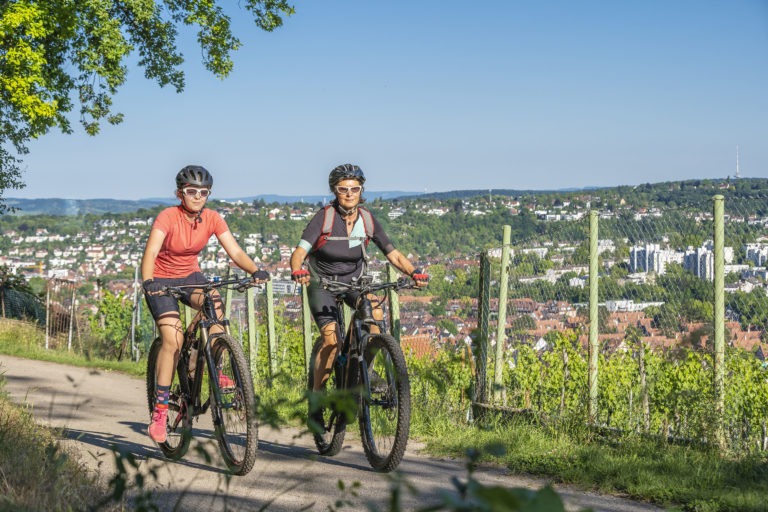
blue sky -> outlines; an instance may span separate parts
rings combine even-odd
[[[215,197],[230,198],[262,194],[315,195],[327,192],[327,174],[337,163],[358,163],[367,174],[369,190],[442,191],[461,189],[541,189],[625,185],[700,178],[722,178],[735,173],[738,145],[741,176],[768,178],[768,0],[505,1],[412,0],[408,1],[296,0],[296,14],[274,33],[261,32],[235,8],[234,28],[245,46],[234,55],[235,71],[223,82],[204,71],[192,34],[185,32],[181,44],[186,57],[187,88],[181,95],[145,79],[142,70],[134,67],[114,102],[126,119],[120,126],[107,126],[96,136],[52,134],[30,144],[31,154],[25,157],[24,189],[7,191],[6,196],[133,199],[172,196],[174,174],[186,163],[204,164],[213,174]]]

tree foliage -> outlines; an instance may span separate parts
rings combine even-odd
[[[12,271],[13,270],[6,265],[2,265],[0,268],[0,288],[5,289],[11,289],[32,294],[33,292],[24,276]]]
[[[132,304],[125,295],[124,293],[114,294],[112,292],[106,291],[102,299],[98,305],[98,314],[90,318],[90,323],[91,331],[99,338],[104,340],[105,344],[115,349],[118,354],[122,354],[122,349],[129,337],[132,315]]]
[[[23,188],[20,172],[21,156],[28,152],[27,143],[57,127],[65,133],[72,133],[72,128],[68,115],[79,102],[80,122],[88,134],[96,135],[103,121],[113,124],[121,123],[123,115],[112,110],[112,99],[127,77],[126,59],[135,52],[146,78],[157,82],[161,87],[170,86],[180,93],[184,88],[183,56],[177,47],[178,28],[183,25],[196,28],[204,66],[217,77],[225,78],[233,68],[232,53],[242,45],[232,31],[230,17],[225,13],[222,2],[207,0],[5,0],[0,3],[0,193],[7,188]],[[262,30],[271,31],[282,25],[282,16],[293,14],[293,8],[284,0],[244,0],[241,4]],[[7,209],[0,202],[0,213]]]

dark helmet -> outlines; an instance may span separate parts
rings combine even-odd
[[[188,165],[179,171],[176,177],[176,185],[178,190],[190,185],[201,187],[212,188],[213,180],[212,176],[204,167],[195,165]]]
[[[356,179],[362,186],[365,182],[365,177],[363,171],[357,165],[349,164],[343,164],[334,168],[329,175],[329,188],[333,191],[335,186],[341,181],[348,179]]]

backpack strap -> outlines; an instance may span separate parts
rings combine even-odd
[[[332,230],[335,218],[335,212],[331,204],[324,207],[324,216],[321,233],[313,245],[312,251],[319,250],[327,242]]]
[[[366,208],[358,207],[359,214],[363,221],[365,234],[366,234],[365,245],[367,246],[374,233],[374,226],[373,219],[371,214]]]
[[[331,205],[324,206],[324,217],[321,232],[313,247],[313,251],[319,250],[329,240],[359,240],[364,242],[364,254],[367,246],[374,233],[374,225],[371,213],[366,208],[358,207],[358,212],[362,220],[365,233],[365,237],[345,237],[331,236],[336,214],[335,208]]]

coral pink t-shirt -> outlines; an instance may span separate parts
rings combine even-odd
[[[181,206],[173,206],[165,209],[159,213],[153,224],[152,229],[158,229],[166,235],[155,262],[154,277],[161,278],[175,278],[186,277],[192,273],[201,271],[198,260],[198,255],[206,245],[213,233],[218,237],[229,230],[225,220],[216,212],[207,208],[202,211],[201,220],[190,224]]]

